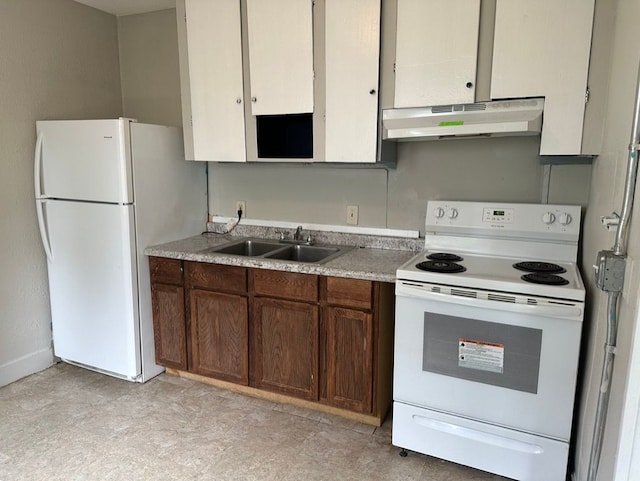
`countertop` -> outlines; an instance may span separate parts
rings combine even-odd
[[[372,244],[377,247],[357,247],[325,263],[306,263],[204,252],[208,249],[247,237],[267,237],[254,235],[239,236],[235,235],[217,235],[209,232],[184,239],[146,248],[144,252],[147,256],[153,256],[208,263],[266,269],[329,276],[388,282],[396,282],[396,269],[414,256],[423,247],[419,239],[377,239],[373,242],[351,237],[345,239],[341,242],[336,242],[336,237],[331,237],[331,244],[354,245],[358,246]],[[380,248],[379,245],[395,247],[396,248]],[[318,242],[319,245],[330,242]]]

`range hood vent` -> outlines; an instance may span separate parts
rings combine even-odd
[[[505,100],[481,103],[450,105],[416,108],[389,109],[383,110],[383,140],[402,141],[434,140],[450,138],[463,138],[537,135],[541,132],[544,98]]]

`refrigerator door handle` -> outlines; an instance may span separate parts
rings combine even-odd
[[[41,238],[46,255],[49,262],[54,261],[44,218],[44,204],[47,200],[42,196],[41,187],[41,166],[43,139],[43,135],[40,131],[37,136],[34,159],[34,183],[36,202],[36,209],[39,228]]]
[[[36,207],[39,229],[42,241],[47,258],[51,262],[53,261],[53,257],[47,230],[44,218],[44,204],[48,201],[45,199],[36,199]]]
[[[42,197],[41,176],[41,163],[42,155],[43,137],[43,133],[39,132],[37,136],[34,159],[34,179],[35,195],[36,199],[40,199]]]

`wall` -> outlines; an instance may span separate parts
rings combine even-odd
[[[592,266],[599,250],[609,249],[613,246],[614,234],[605,230],[600,223],[600,218],[621,210],[627,155],[640,53],[637,48],[636,19],[640,13],[640,3],[636,0],[619,0],[612,6],[616,8],[607,109],[605,115],[604,149],[594,165],[589,202],[584,226],[583,273],[589,294],[589,313],[584,331],[585,351],[583,362],[583,381],[576,433],[576,481],[586,480],[597,399],[600,383],[600,373],[603,360],[607,310],[607,295],[596,289]],[[636,195],[635,213],[631,225],[624,291],[620,302],[618,344],[614,367],[610,405],[598,477],[599,481],[638,479],[624,472],[624,459],[620,458],[621,449],[629,451],[633,446],[619,444],[619,436],[626,427],[620,422],[626,395],[634,394],[625,392],[630,381],[629,370],[632,359],[632,340],[637,326],[640,283],[638,268],[634,266],[640,254],[640,211],[639,196]],[[636,440],[636,450],[640,441]]]
[[[120,66],[124,115],[136,119],[141,122],[177,126],[182,126],[179,71],[178,66],[178,47],[175,8],[144,14],[124,16],[117,19],[118,27]]]
[[[340,225],[346,225],[346,205],[359,205],[359,226],[401,229],[423,230],[427,201],[431,199],[483,200],[515,202],[541,202],[542,169],[538,155],[539,137],[525,138],[502,138],[475,140],[452,140],[436,142],[412,142],[399,144],[397,168],[388,170],[306,165],[287,165],[253,164],[249,165],[209,164],[210,213],[223,216],[234,216],[236,200],[246,200],[248,218]],[[591,165],[552,165],[549,202],[586,205]]]
[[[35,120],[40,119],[93,118],[119,116],[121,111],[116,21],[114,17],[68,0],[3,0],[0,4],[0,126],[0,164],[3,172],[0,178],[0,203],[2,226],[0,233],[0,307],[0,386],[50,365],[52,361],[49,300],[45,257],[39,235],[35,211],[33,176],[33,155],[35,143]]]

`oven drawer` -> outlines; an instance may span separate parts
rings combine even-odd
[[[522,481],[565,481],[568,456],[568,443],[553,440],[449,415],[401,403],[393,402],[393,445]]]

